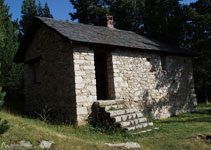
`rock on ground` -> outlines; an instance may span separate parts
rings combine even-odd
[[[124,147],[128,149],[130,149],[141,148],[141,147],[138,143],[132,142],[129,142],[125,143],[117,143],[119,144],[106,143],[104,144],[110,147]]]
[[[30,142],[23,140],[19,142],[19,145],[22,147],[31,148],[32,146],[32,144]]]
[[[53,143],[52,141],[48,141],[42,140],[39,145],[40,148],[46,148],[46,149],[50,148]]]

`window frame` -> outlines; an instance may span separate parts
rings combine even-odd
[[[29,60],[30,61],[28,61],[24,63],[28,64],[29,68],[33,75],[33,80],[31,84],[41,84],[40,68],[40,65],[41,57],[37,57],[37,58]]]

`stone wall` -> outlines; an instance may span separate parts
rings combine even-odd
[[[113,54],[112,60],[113,62],[114,75],[115,93],[116,99],[122,99],[126,101],[130,107],[135,107],[142,111],[145,115],[149,115],[153,118],[165,118],[175,114],[188,111],[195,111],[197,103],[195,94],[194,87],[191,58],[187,57],[177,56],[162,56],[155,54],[151,54],[143,53],[135,51],[131,53],[131,51],[116,50]]]
[[[42,111],[45,106],[51,109],[50,112],[52,118],[70,123],[76,122],[76,112],[75,89],[75,81],[73,63],[73,53],[71,44],[66,40],[54,31],[50,29],[45,26],[41,26],[41,27],[36,33],[35,37],[32,41],[26,53],[25,58],[25,94],[26,98],[25,109],[26,113],[31,114]],[[33,76],[31,72],[30,65],[33,64],[33,61],[39,59],[40,69],[40,83],[33,83]]]
[[[115,94],[114,79],[113,64],[112,59],[112,55],[110,51],[108,54],[107,52],[107,60],[106,64],[107,62],[107,66],[106,70],[107,68],[108,83],[108,99],[111,100],[115,99]]]
[[[35,37],[31,43],[25,57],[25,86],[26,104],[25,109],[27,113],[34,113],[43,109],[46,104],[51,110],[51,115],[60,120],[68,121],[70,123],[76,122],[81,123],[86,122],[91,112],[91,108],[94,101],[97,101],[95,72],[94,49],[77,44],[72,44],[64,38],[51,29],[44,26],[42,26],[36,33]],[[196,97],[194,92],[194,88],[191,58],[179,56],[162,56],[155,54],[144,53],[139,51],[123,50],[116,50],[108,53],[107,60],[108,86],[108,97],[111,99],[122,99],[131,107],[135,107],[147,115],[151,115],[152,118],[165,118],[177,113],[188,111],[192,111],[196,110]],[[33,75],[29,66],[35,61],[39,60],[40,72],[40,83],[33,83]]]
[[[76,99],[77,115],[77,120],[79,124],[82,124],[86,122],[88,118],[89,114],[91,114],[91,107],[93,103],[93,102],[97,100],[96,89],[95,69],[94,60],[94,51],[89,49],[88,47],[80,46],[74,46],[74,50],[73,54],[74,62],[75,82]]]

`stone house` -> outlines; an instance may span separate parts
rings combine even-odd
[[[130,31],[119,30],[112,27],[112,18],[106,18],[105,24],[108,27],[88,25],[77,23],[73,23],[41,17],[35,17],[30,27],[28,34],[26,34],[15,57],[15,63],[24,63],[25,77],[25,111],[28,113],[33,113],[46,105],[51,109],[52,116],[58,119],[71,123],[77,122],[79,124],[86,122],[92,111],[93,104],[101,102],[102,106],[110,103],[110,105],[120,103],[132,109],[145,115],[149,115],[153,118],[165,118],[183,112],[188,112],[195,111],[197,106],[196,97],[194,90],[194,84],[191,58],[196,54],[186,49],[158,42]]]

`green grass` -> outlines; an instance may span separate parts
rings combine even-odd
[[[158,120],[154,121],[154,127],[159,127],[159,130],[154,130],[150,132],[144,133],[137,135],[133,135],[132,132],[125,132],[120,130],[114,131],[110,130],[96,129],[89,125],[79,126],[55,125],[45,123],[39,120],[26,118],[16,115],[10,113],[5,111],[0,112],[1,118],[5,119],[9,122],[10,128],[7,132],[0,136],[0,150],[1,150],[1,143],[4,142],[7,144],[13,144],[17,143],[22,140],[30,141],[33,145],[33,149],[39,149],[38,145],[41,140],[46,140],[53,141],[55,143],[51,149],[66,150],[72,149],[75,150],[84,150],[88,149],[92,150],[97,149],[112,149],[103,145],[107,142],[113,143],[126,142],[138,142],[144,150],[207,150],[211,150],[211,142],[205,141],[205,135],[211,133],[211,104],[208,105],[199,105],[199,111],[195,113],[186,113],[173,117],[163,120]]]

